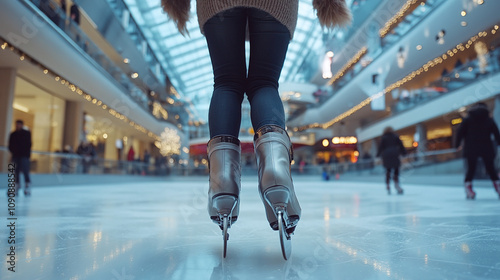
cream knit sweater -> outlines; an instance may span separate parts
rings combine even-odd
[[[293,36],[297,21],[298,7],[298,0],[197,0],[197,13],[200,29],[203,34],[203,27],[207,20],[221,12],[236,7],[250,7],[259,9],[267,12],[288,28],[290,32],[290,37],[294,37]]]
[[[290,37],[292,37],[297,23],[298,5],[298,0],[197,0],[197,11],[200,29],[203,34],[203,28],[207,20],[211,18],[219,13],[235,7],[243,7],[256,8],[268,13],[288,28],[290,32]],[[319,21],[322,26],[328,28],[333,28],[337,26],[343,26],[347,24],[351,21],[351,14],[344,0],[312,0],[313,7],[316,10]],[[161,0],[161,5],[163,9],[175,23],[179,31],[184,35],[187,33],[186,24],[189,18],[191,0]]]

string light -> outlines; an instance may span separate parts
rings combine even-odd
[[[460,52],[466,51],[470,46],[481,38],[491,36],[486,31],[482,31],[471,37],[464,43],[461,43],[452,49],[450,49],[441,55],[427,62],[418,69],[412,72],[403,78],[385,88],[384,90],[365,99],[358,104],[331,120],[322,124],[316,123],[292,129],[295,131],[302,131],[314,128],[321,128],[325,129],[342,120],[350,116],[359,110],[368,105],[374,100],[381,97],[395,89],[400,87],[430,69],[442,63],[447,59]],[[498,24],[492,29],[498,29]],[[463,45],[466,44],[466,47]]]
[[[8,48],[15,53],[18,54],[21,61],[27,58],[34,64],[39,66],[42,70],[43,74],[52,76],[56,82],[58,82],[62,85],[66,86],[70,90],[83,97],[84,99],[93,104],[100,107],[105,110],[109,107],[101,101],[89,94],[83,91],[67,80],[61,77],[34,59],[28,56],[12,45],[11,45],[2,38],[0,38],[3,42],[0,46],[1,50],[5,50]],[[160,137],[142,126],[138,124],[134,123],[133,127],[139,131],[140,131],[157,141],[161,138]],[[121,120],[125,122],[129,122],[129,120],[126,116],[119,113],[112,109],[111,108],[108,112],[112,115]]]
[[[329,85],[333,85],[333,83],[343,76],[346,72],[362,58],[367,52],[367,47],[364,47],[356,53],[336,74],[330,80],[327,84]]]
[[[379,34],[381,38],[383,38],[393,29],[410,13],[416,8],[420,5],[425,5],[425,0],[408,0],[403,6],[390,20],[385,23],[384,27],[379,30]]]

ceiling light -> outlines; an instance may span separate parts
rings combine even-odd
[[[467,12],[464,10],[461,11],[461,16],[466,16]]]
[[[421,50],[422,49],[422,45],[417,45],[416,48],[417,50]]]
[[[463,27],[467,26],[467,22],[463,21],[461,22],[461,26],[463,26]]]

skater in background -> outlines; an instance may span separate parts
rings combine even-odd
[[[399,184],[399,180],[400,156],[402,155],[406,155],[406,150],[402,143],[398,135],[393,131],[392,127],[386,127],[384,130],[379,147],[378,148],[377,157],[382,157],[383,166],[386,170],[386,188],[389,195],[391,192],[390,184],[391,174],[395,185],[395,188],[398,194],[403,194],[403,190]]]
[[[80,155],[83,168],[83,173],[85,174],[89,173],[90,167],[93,161],[96,154],[95,149],[93,144],[87,141],[82,141],[84,142],[81,142],[77,149],[77,154]]]
[[[500,144],[500,136],[498,128],[493,119],[489,116],[489,112],[485,103],[476,103],[468,111],[468,115],[460,125],[457,133],[455,145],[459,150],[463,150],[463,154],[467,163],[467,169],[464,182],[465,190],[467,199],[474,199],[476,195],[472,187],[472,182],[475,172],[478,158],[482,158],[486,170],[491,180],[496,191],[500,196],[500,183],[498,175],[495,169],[494,162],[496,151],[496,146]],[[493,135],[496,142],[492,142],[491,135]]]
[[[16,191],[16,195],[21,188],[20,181],[20,173],[23,173],[24,177],[25,184],[24,193],[27,197],[31,194],[31,190],[30,186],[31,182],[30,177],[30,160],[32,143],[31,132],[24,128],[24,124],[23,120],[17,120],[15,126],[15,130],[10,134],[9,141],[9,150],[12,156],[12,161],[15,165],[15,175]]]
[[[277,194],[281,191],[289,193],[286,209],[290,222],[286,227],[289,233],[293,232],[301,214],[301,210],[294,191],[290,170],[290,164],[292,160],[292,145],[285,128],[285,114],[278,90],[278,81],[283,65],[289,42],[293,36],[297,20],[298,10],[298,0],[285,0],[281,1],[265,0],[258,1],[246,0],[197,0],[197,12],[200,29],[206,38],[214,72],[214,90],[209,109],[209,127],[211,139],[208,143],[209,173],[209,194],[208,211],[212,220],[220,225],[224,215],[230,215],[231,224],[238,218],[241,169],[241,146],[238,138],[241,120],[241,103],[246,93],[251,107],[251,119],[254,132],[254,146],[257,160],[259,189],[269,223],[274,230],[278,229],[276,214],[270,205],[275,203],[266,201],[266,193],[273,191]],[[322,25],[329,27],[347,23],[350,19],[350,14],[343,0],[314,0],[313,5],[317,9],[319,18]],[[189,20],[190,0],[162,0],[162,7],[175,23],[182,34],[187,34],[186,22]],[[250,43],[250,63],[246,66],[245,51],[245,41],[247,37]]]

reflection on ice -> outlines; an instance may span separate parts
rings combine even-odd
[[[210,221],[206,212],[206,190],[208,183],[199,181],[148,183],[138,188],[132,184],[73,186],[52,188],[46,187],[35,188],[31,198],[20,198],[16,241],[17,273],[8,273],[5,262],[0,273],[0,279],[443,279],[500,279],[500,262],[497,255],[500,250],[500,204],[494,192],[481,191],[481,199],[466,201],[460,188],[408,185],[404,196],[387,196],[382,185],[365,183],[330,182],[297,180],[295,184],[303,209],[303,215],[292,241],[293,246],[292,257],[288,262],[282,259],[277,232],[272,231],[266,221],[263,206],[256,190],[256,181],[251,178],[242,181],[240,218],[230,230],[227,259],[221,259],[222,242],[220,229]]]

